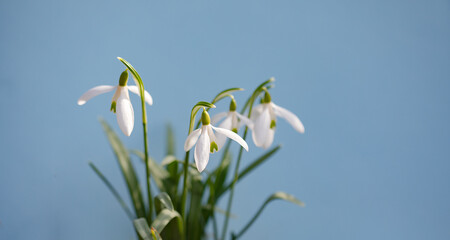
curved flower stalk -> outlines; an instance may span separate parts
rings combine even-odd
[[[200,173],[205,169],[208,162],[210,153],[214,153],[215,151],[219,151],[220,148],[216,142],[216,136],[213,131],[214,130],[218,137],[222,135],[231,139],[239,143],[242,147],[248,151],[248,146],[246,142],[240,136],[233,132],[229,130],[219,127],[215,127],[210,124],[210,118],[208,112],[203,108],[202,119],[202,127],[190,133],[186,140],[184,145],[184,149],[186,152],[190,150],[196,144],[195,150],[194,157],[197,168]]]
[[[303,125],[297,116],[288,110],[277,105],[271,101],[271,97],[267,90],[268,89],[264,89],[265,93],[262,103],[254,108],[251,113],[251,119],[254,125],[252,133],[252,137],[254,142],[257,147],[261,147],[266,149],[272,144],[275,132],[276,126],[276,116],[284,118],[294,129],[300,133],[304,133],[305,130]]]
[[[129,97],[128,91],[140,96],[139,86],[127,86],[128,76],[127,69],[121,74],[118,86],[103,85],[97,86],[91,89],[86,92],[80,97],[78,101],[78,105],[83,105],[89,100],[94,97],[104,93],[110,92],[116,90],[113,96],[110,110],[116,113],[117,119],[119,126],[122,131],[126,136],[130,136],[132,131],[134,127],[134,111],[131,103]],[[151,96],[146,90],[144,93],[146,103],[152,106],[153,101]]]
[[[242,115],[236,111],[236,102],[234,98],[230,95],[231,99],[229,110],[228,112],[223,112],[219,113],[212,117],[211,122],[214,126],[223,119],[223,120],[218,127],[225,129],[230,130],[237,133],[240,128],[245,125],[251,129],[253,129],[253,124],[250,119]],[[218,135],[216,141],[219,148],[223,147],[226,141],[226,136],[222,135]]]

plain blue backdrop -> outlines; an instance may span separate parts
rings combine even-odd
[[[198,101],[209,100],[221,90],[232,87],[244,87],[247,91],[235,94],[239,105],[257,85],[272,76],[277,79],[272,94],[273,101],[297,114],[306,126],[306,134],[298,134],[283,120],[279,121],[274,145],[283,144],[282,151],[237,186],[230,229],[236,232],[247,222],[267,196],[279,189],[291,193],[306,203],[304,208],[280,201],[272,203],[242,239],[448,239],[450,235],[450,4],[449,0],[415,1],[260,1],[158,1],[154,0],[108,1],[43,1],[0,1],[0,239],[131,239],[135,237],[132,226],[117,202],[86,163],[93,161],[126,197],[127,192],[117,163],[97,120],[101,115],[118,131],[115,115],[109,112],[112,93],[96,97],[82,107],[75,105],[80,95],[93,86],[104,84],[115,85],[124,66],[115,58],[119,55],[131,62],[139,72],[155,102],[148,110],[151,155],[160,161],[164,153],[165,124],[173,123],[177,138],[177,156],[182,157],[190,109]],[[119,136],[129,148],[142,149],[142,130],[137,96],[131,96],[136,112],[136,125],[131,137]],[[243,166],[264,152],[249,140],[250,152],[244,154]],[[142,178],[145,172],[137,159],[135,164]],[[218,157],[213,155],[209,168],[213,167]],[[213,114],[227,107],[224,102]]]

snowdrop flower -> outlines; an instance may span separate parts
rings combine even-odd
[[[195,150],[194,157],[197,168],[199,172],[202,172],[205,168],[209,160],[209,155],[220,149],[216,142],[216,136],[213,131],[214,130],[218,136],[223,135],[235,141],[241,145],[248,152],[248,146],[246,142],[237,134],[229,130],[223,128],[215,127],[210,124],[210,118],[208,112],[203,108],[202,119],[202,127],[190,133],[185,142],[184,149],[187,153],[195,144]]]
[[[139,87],[137,86],[127,86],[128,76],[127,70],[125,70],[120,77],[118,86],[102,85],[92,88],[86,92],[80,97],[78,101],[78,105],[83,105],[89,100],[94,97],[104,93],[110,92],[116,90],[113,96],[110,110],[116,113],[117,119],[119,126],[122,131],[126,136],[130,136],[134,126],[134,113],[132,105],[130,101],[128,90],[140,96]],[[152,105],[153,101],[151,95],[145,90],[144,96],[147,104]]]
[[[254,142],[256,146],[266,149],[272,144],[274,136],[276,125],[276,116],[282,117],[297,131],[304,134],[304,126],[296,115],[286,109],[279,106],[275,104],[271,101],[271,97],[267,90],[265,90],[265,95],[261,104],[255,107],[252,111],[251,115],[251,119],[254,125],[252,133],[252,137]]]
[[[240,128],[244,125],[247,125],[251,130],[253,127],[253,123],[246,117],[236,112],[236,102],[234,98],[232,96],[232,99],[230,103],[229,111],[227,112],[223,112],[219,113],[212,117],[211,122],[212,124],[216,125],[220,120],[224,119],[218,127],[230,130],[236,133],[237,133]],[[220,149],[225,144],[226,140],[226,136],[222,135],[218,135],[216,139],[217,144]]]

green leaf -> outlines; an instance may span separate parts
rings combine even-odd
[[[189,211],[187,219],[188,227],[189,228],[188,233],[188,239],[199,239],[203,234],[204,229],[205,225],[203,220],[202,222],[202,201],[203,195],[205,188],[202,182],[202,175],[195,169],[189,168],[190,189],[191,195]]]
[[[145,208],[143,199],[141,191],[138,180],[128,152],[118,137],[104,119],[100,119],[100,121],[106,134],[112,148],[115,154],[123,175],[128,188],[129,194],[132,200],[136,214],[139,218],[141,217],[145,217]]]
[[[227,89],[221,92],[214,98],[212,102],[213,104],[224,98],[228,96],[232,93],[236,91],[241,91],[245,90],[242,88],[229,88],[231,89]]]
[[[152,227],[158,232],[162,232],[167,225],[173,220],[177,220],[176,221],[180,234],[183,235],[183,224],[181,216],[177,211],[173,211],[168,209],[162,209],[160,213],[159,213],[154,221],[153,220]]]
[[[162,240],[162,239],[159,234],[154,228],[150,229],[145,218],[141,218],[134,220],[134,224],[135,228],[139,235],[143,240]]]
[[[215,105],[207,102],[201,101],[200,101],[192,108],[191,112],[190,121],[190,125],[189,132],[190,134],[193,130],[195,122],[195,117],[197,113],[200,109],[204,107],[207,108],[215,108]]]
[[[174,207],[170,197],[166,192],[162,192],[155,197],[155,203],[156,211],[159,212],[163,209],[168,209],[172,211],[174,211]]]
[[[149,157],[149,168],[150,174],[154,181],[157,186],[161,192],[165,192],[166,188],[164,184],[164,180],[168,178],[169,174],[166,169],[164,169],[161,165],[157,164],[153,158]],[[140,158],[145,164],[145,158],[144,153],[138,150],[131,150],[131,152]]]
[[[239,173],[238,178],[238,182],[240,181],[247,175],[263,163],[267,160],[281,148],[281,145],[279,145],[268,151],[264,154],[255,160],[250,164],[243,170]],[[224,189],[222,193],[225,192],[231,188],[232,183],[229,183]]]
[[[125,202],[122,198],[118,192],[109,181],[100,171],[92,162],[88,162],[89,165],[97,175],[103,182],[111,192],[119,203],[130,219],[131,220],[135,219],[135,218],[128,207]]]
[[[268,204],[273,201],[278,199],[287,201],[295,204],[299,206],[304,207],[304,203],[299,200],[292,195],[288,194],[284,192],[276,192],[267,198],[266,200],[263,204],[259,209],[255,215],[238,234],[232,234],[232,239],[236,239],[243,235],[248,229],[256,220],[262,212],[267,205]]]
[[[172,155],[172,156],[176,155],[175,152],[175,139],[173,129],[171,124],[167,124],[166,130],[167,132],[167,151],[167,155]]]

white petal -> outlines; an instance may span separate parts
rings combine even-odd
[[[253,124],[251,120],[244,116],[236,112],[236,116],[238,117],[240,121],[240,126],[238,127],[240,127],[245,124],[246,125],[251,129],[253,128]]]
[[[117,110],[116,115],[119,126],[122,131],[126,136],[130,136],[134,126],[134,113],[132,105],[129,99],[128,91],[124,88],[122,88],[121,91],[120,95],[117,101],[117,105],[116,108]]]
[[[232,119],[231,115],[228,115],[222,122],[218,127],[226,129],[231,130],[232,120]],[[216,142],[218,146],[218,149],[220,149],[225,145],[227,138],[226,136],[222,134],[218,134],[216,137]]]
[[[258,118],[265,108],[264,107],[265,105],[263,104],[259,104],[261,105],[258,105],[252,109],[251,115],[251,119],[252,121],[257,118]]]
[[[210,142],[208,134],[207,129],[205,129],[206,125],[202,127],[202,132],[196,144],[194,157],[198,171],[201,172],[205,169],[209,160],[210,150]]]
[[[200,137],[201,131],[202,129],[200,128],[190,133],[186,140],[184,145],[184,149],[186,152],[190,150],[195,144],[197,142],[199,135]]]
[[[248,146],[246,142],[237,134],[229,130],[223,128],[219,128],[217,127],[211,126],[217,133],[222,134],[231,139],[235,141],[241,145],[247,152],[248,150]]]
[[[211,124],[216,125],[220,120],[228,115],[228,112],[222,112],[220,113],[219,113],[215,115],[211,118]]]
[[[117,87],[115,86],[105,85],[101,85],[90,89],[81,96],[78,100],[78,105],[82,105],[92,98],[101,94],[112,91]]]
[[[274,130],[269,128],[269,130],[268,130],[264,144],[261,146],[265,149],[269,148],[271,145],[273,141],[275,132]]]
[[[258,118],[254,119],[253,124],[255,125],[254,126],[252,130],[252,137],[254,142],[257,147],[263,147],[263,146],[266,141],[267,135],[269,134],[270,126],[270,117],[269,110],[266,106],[261,113]]]
[[[288,123],[297,131],[301,133],[304,133],[305,130],[303,125],[297,116],[288,110],[277,105],[273,103],[272,102],[272,106],[274,110],[275,114],[287,120]]]
[[[127,86],[128,90],[137,95],[140,96],[140,92],[138,86],[133,85],[131,86]],[[153,100],[150,94],[145,90],[144,89],[145,102],[147,102],[147,104],[151,105],[153,104]]]

